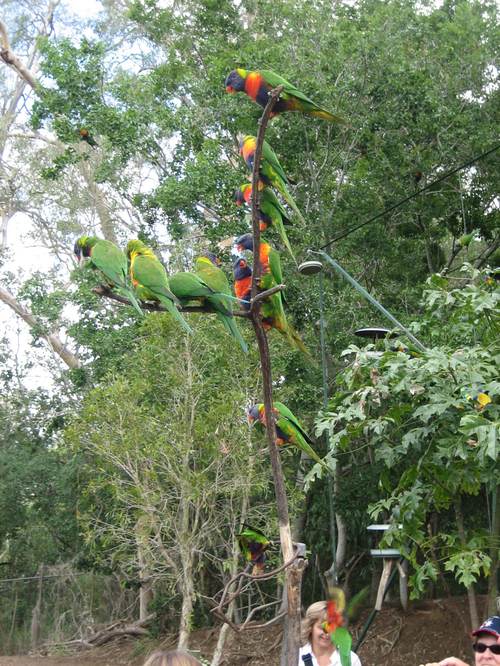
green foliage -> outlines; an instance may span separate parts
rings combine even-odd
[[[496,487],[498,475],[498,435],[500,408],[498,401],[498,366],[500,358],[498,309],[500,290],[487,274],[466,267],[458,280],[437,275],[429,279],[423,303],[423,313],[416,329],[432,338],[433,345],[424,353],[391,349],[391,342],[385,352],[375,352],[372,344],[363,350],[352,345],[344,354],[354,359],[338,380],[339,389],[326,413],[318,419],[318,432],[328,432],[332,453],[364,449],[386,468],[380,479],[380,488],[386,496],[372,504],[370,512],[373,519],[390,516],[395,525],[402,523],[403,531],[389,531],[385,542],[397,544],[414,565],[416,572],[412,579],[415,594],[422,592],[426,579],[435,577],[435,552],[439,551],[446,571],[452,571],[460,583],[468,585],[489,570],[490,557],[486,551],[491,545],[484,519],[470,529],[471,539],[464,544],[455,531],[442,531],[430,538],[426,526],[430,511],[444,512],[455,505],[458,498],[476,495],[482,490]]]

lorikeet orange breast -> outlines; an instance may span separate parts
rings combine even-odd
[[[243,301],[250,301],[251,297],[252,275],[252,270],[244,258],[239,258],[233,263],[234,286],[235,296]],[[250,310],[250,303],[245,302],[241,304],[245,310]]]

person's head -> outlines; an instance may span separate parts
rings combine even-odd
[[[151,654],[143,666],[201,666],[201,663],[196,659],[185,652],[181,651],[167,651],[157,650]]]
[[[332,645],[328,634],[323,631],[322,625],[327,619],[327,601],[318,601],[309,606],[301,625],[301,636],[302,644],[310,642],[313,649],[322,645]]]
[[[475,666],[500,666],[500,643],[498,642],[500,638],[500,616],[492,616],[483,622],[479,628],[472,632],[474,639],[473,647],[475,654]],[[493,650],[498,651],[498,654],[494,654]]]

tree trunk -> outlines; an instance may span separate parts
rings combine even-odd
[[[188,647],[191,628],[191,624],[193,608],[194,591],[193,576],[193,561],[191,552],[188,552],[188,549],[184,549],[184,552],[180,555],[183,557],[182,578],[181,584],[182,602],[179,631],[177,646],[178,650],[186,650]]]
[[[44,566],[43,564],[39,566],[38,574],[39,576],[38,583],[37,601],[32,611],[31,628],[31,647],[34,651],[38,646],[40,638],[40,621],[42,597],[43,577]]]
[[[471,625],[472,629],[479,626],[479,617],[477,607],[477,602],[475,592],[475,586],[472,584],[466,588],[468,597]],[[462,546],[466,546],[466,539],[463,516],[462,509],[462,501],[460,496],[454,499],[454,502],[457,526],[460,540]]]
[[[487,606],[487,616],[497,615],[500,610],[497,605],[498,601],[498,582],[499,560],[500,519],[500,488],[498,485],[493,492],[492,513],[491,546],[490,550],[491,564],[490,575],[488,583]]]
[[[139,595],[139,621],[144,620],[148,615],[148,607],[153,597],[150,576],[151,573],[148,565],[147,548],[147,543],[150,531],[149,522],[144,515],[137,522],[135,528],[136,534],[137,554],[140,584]]]

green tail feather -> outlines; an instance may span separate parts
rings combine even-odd
[[[222,322],[229,334],[237,340],[241,347],[244,353],[248,353],[248,347],[242,336],[240,331],[233,317],[226,316],[221,313],[217,313],[217,318]]]
[[[117,293],[130,301],[130,304],[134,307],[141,317],[144,317],[144,312],[140,306],[139,302],[136,297],[134,293],[130,290],[122,287],[117,287],[116,290]]]
[[[335,122],[343,124],[346,124],[346,120],[344,118],[335,115],[323,109],[311,111],[307,112],[313,116],[321,118],[331,122]]]
[[[292,196],[284,184],[280,184],[278,188],[279,192],[280,192],[287,203],[292,209],[304,225],[307,224],[305,219],[302,215],[295,202]]]
[[[170,314],[180,323],[182,327],[187,333],[192,334],[193,332],[191,328],[187,323],[182,315],[178,310],[176,306],[167,298],[163,298],[162,302],[165,306]]]
[[[297,265],[297,261],[294,255],[289,241],[284,227],[283,222],[281,222],[276,224],[277,229],[282,241],[286,247],[296,265]]]

